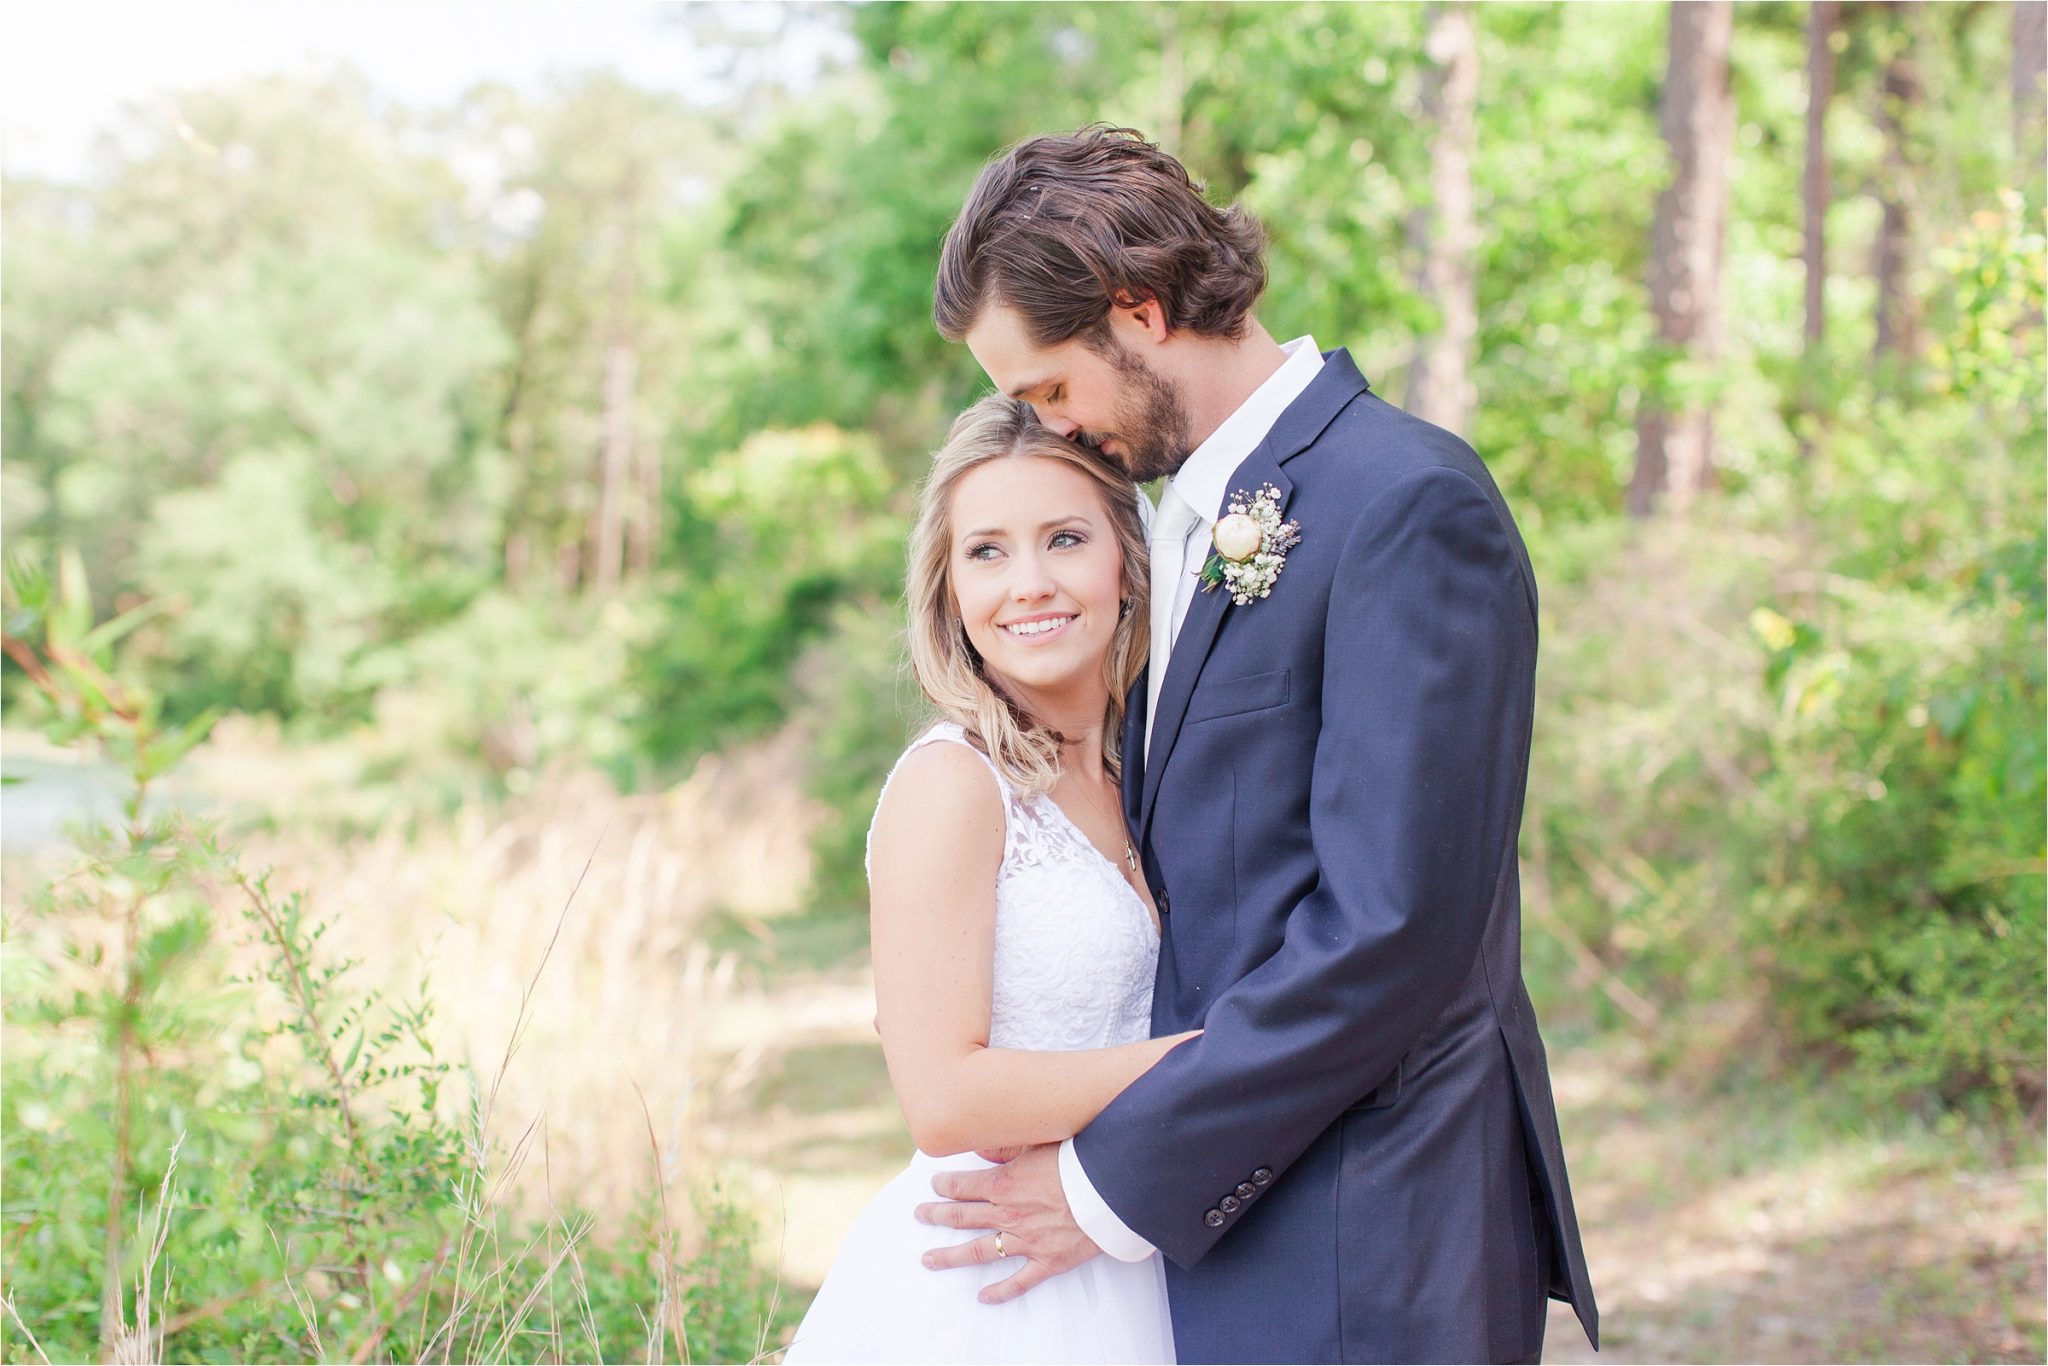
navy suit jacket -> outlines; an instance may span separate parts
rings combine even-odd
[[[1132,1085],[1077,1137],[1077,1154],[1098,1191],[1124,1221],[1165,1253],[1178,1354],[1182,1362],[1518,1360],[1540,1350],[1547,1297],[1568,1299],[1597,1345],[1597,1320],[1566,1175],[1544,1052],[1521,973],[1517,840],[1527,776],[1537,638],[1534,576],[1510,513],[1482,462],[1464,442],[1379,400],[1340,349],[1235,474],[1231,490],[1276,486],[1302,533],[1269,597],[1239,607],[1220,589],[1194,596],[1169,663],[1147,757],[1143,681],[1133,691],[1124,744],[1126,814],[1163,918],[1153,1018],[1154,1033],[1205,1029]]]

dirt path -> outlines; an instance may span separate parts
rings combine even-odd
[[[806,1304],[825,1275],[848,1227],[872,1195],[903,1166],[913,1147],[894,1101],[873,1021],[872,976],[863,968],[806,976],[744,999],[737,1011],[722,1011],[722,1040],[730,1059],[713,1119],[725,1153],[750,1168],[772,1253],[778,1252],[787,1298]]]
[[[1605,1352],[1596,1358],[1562,1306],[1554,1306],[1546,1361],[2042,1361],[2045,1346],[2043,1172],[2038,1142],[2014,1153],[2004,1141],[1968,1127],[1897,1123],[1883,1130],[1859,1127],[1807,1096],[1760,1088],[1705,1096],[1652,1080],[1639,1051],[1612,1044],[1558,1053],[1558,1100],[1596,1292],[1602,1304]]]
[[[1808,1097],[1760,1090],[1702,1095],[1656,1079],[1639,1049],[1609,1041],[1555,1049],[1554,1077],[1591,1268],[1603,1311],[1604,1353],[1593,1354],[1565,1306],[1553,1306],[1547,1361],[2039,1361],[2044,1359],[2044,1191],[2040,1145],[2019,1152],[1975,1129],[1908,1123],[1862,1129]],[[764,1207],[785,1212],[779,1244],[786,1294],[800,1313],[855,1214],[910,1151],[871,1025],[871,990],[866,972],[849,968],[764,990],[733,1018],[734,1078],[718,1116],[731,1153],[751,1166]]]

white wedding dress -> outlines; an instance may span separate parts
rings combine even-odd
[[[1100,1255],[1000,1306],[983,1305],[976,1293],[1022,1269],[1016,1258],[982,1266],[933,1271],[920,1264],[924,1252],[979,1236],[972,1232],[921,1224],[912,1216],[915,1206],[938,1199],[930,1180],[940,1171],[985,1168],[972,1153],[937,1159],[919,1152],[860,1214],[783,1360],[791,1364],[868,1362],[1063,1363],[1175,1361],[1162,1267],[1157,1256],[1131,1264]],[[1059,1052],[1124,1044],[1147,1039],[1159,935],[1148,909],[1127,882],[1048,797],[1019,796],[989,763],[1003,797],[1006,826],[1003,857],[997,876],[991,1047]],[[943,722],[917,738],[905,754],[935,741],[969,745],[960,726]]]

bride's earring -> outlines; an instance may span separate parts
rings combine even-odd
[[[1130,615],[1132,604],[1130,599],[1126,598],[1121,600],[1119,606],[1119,620],[1126,618]]]

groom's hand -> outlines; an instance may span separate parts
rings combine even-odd
[[[1073,1268],[1098,1255],[1101,1249],[1078,1228],[1068,1207],[1058,1172],[1058,1144],[1020,1149],[1014,1159],[987,1170],[939,1173],[932,1186],[947,1202],[919,1205],[915,1215],[921,1222],[953,1228],[1001,1230],[1003,1256],[1025,1258],[1025,1266],[1008,1279],[982,1289],[979,1300],[995,1305],[1015,1298],[1055,1275]],[[994,1234],[926,1254],[925,1266],[935,1269],[949,1269],[998,1261]]]

